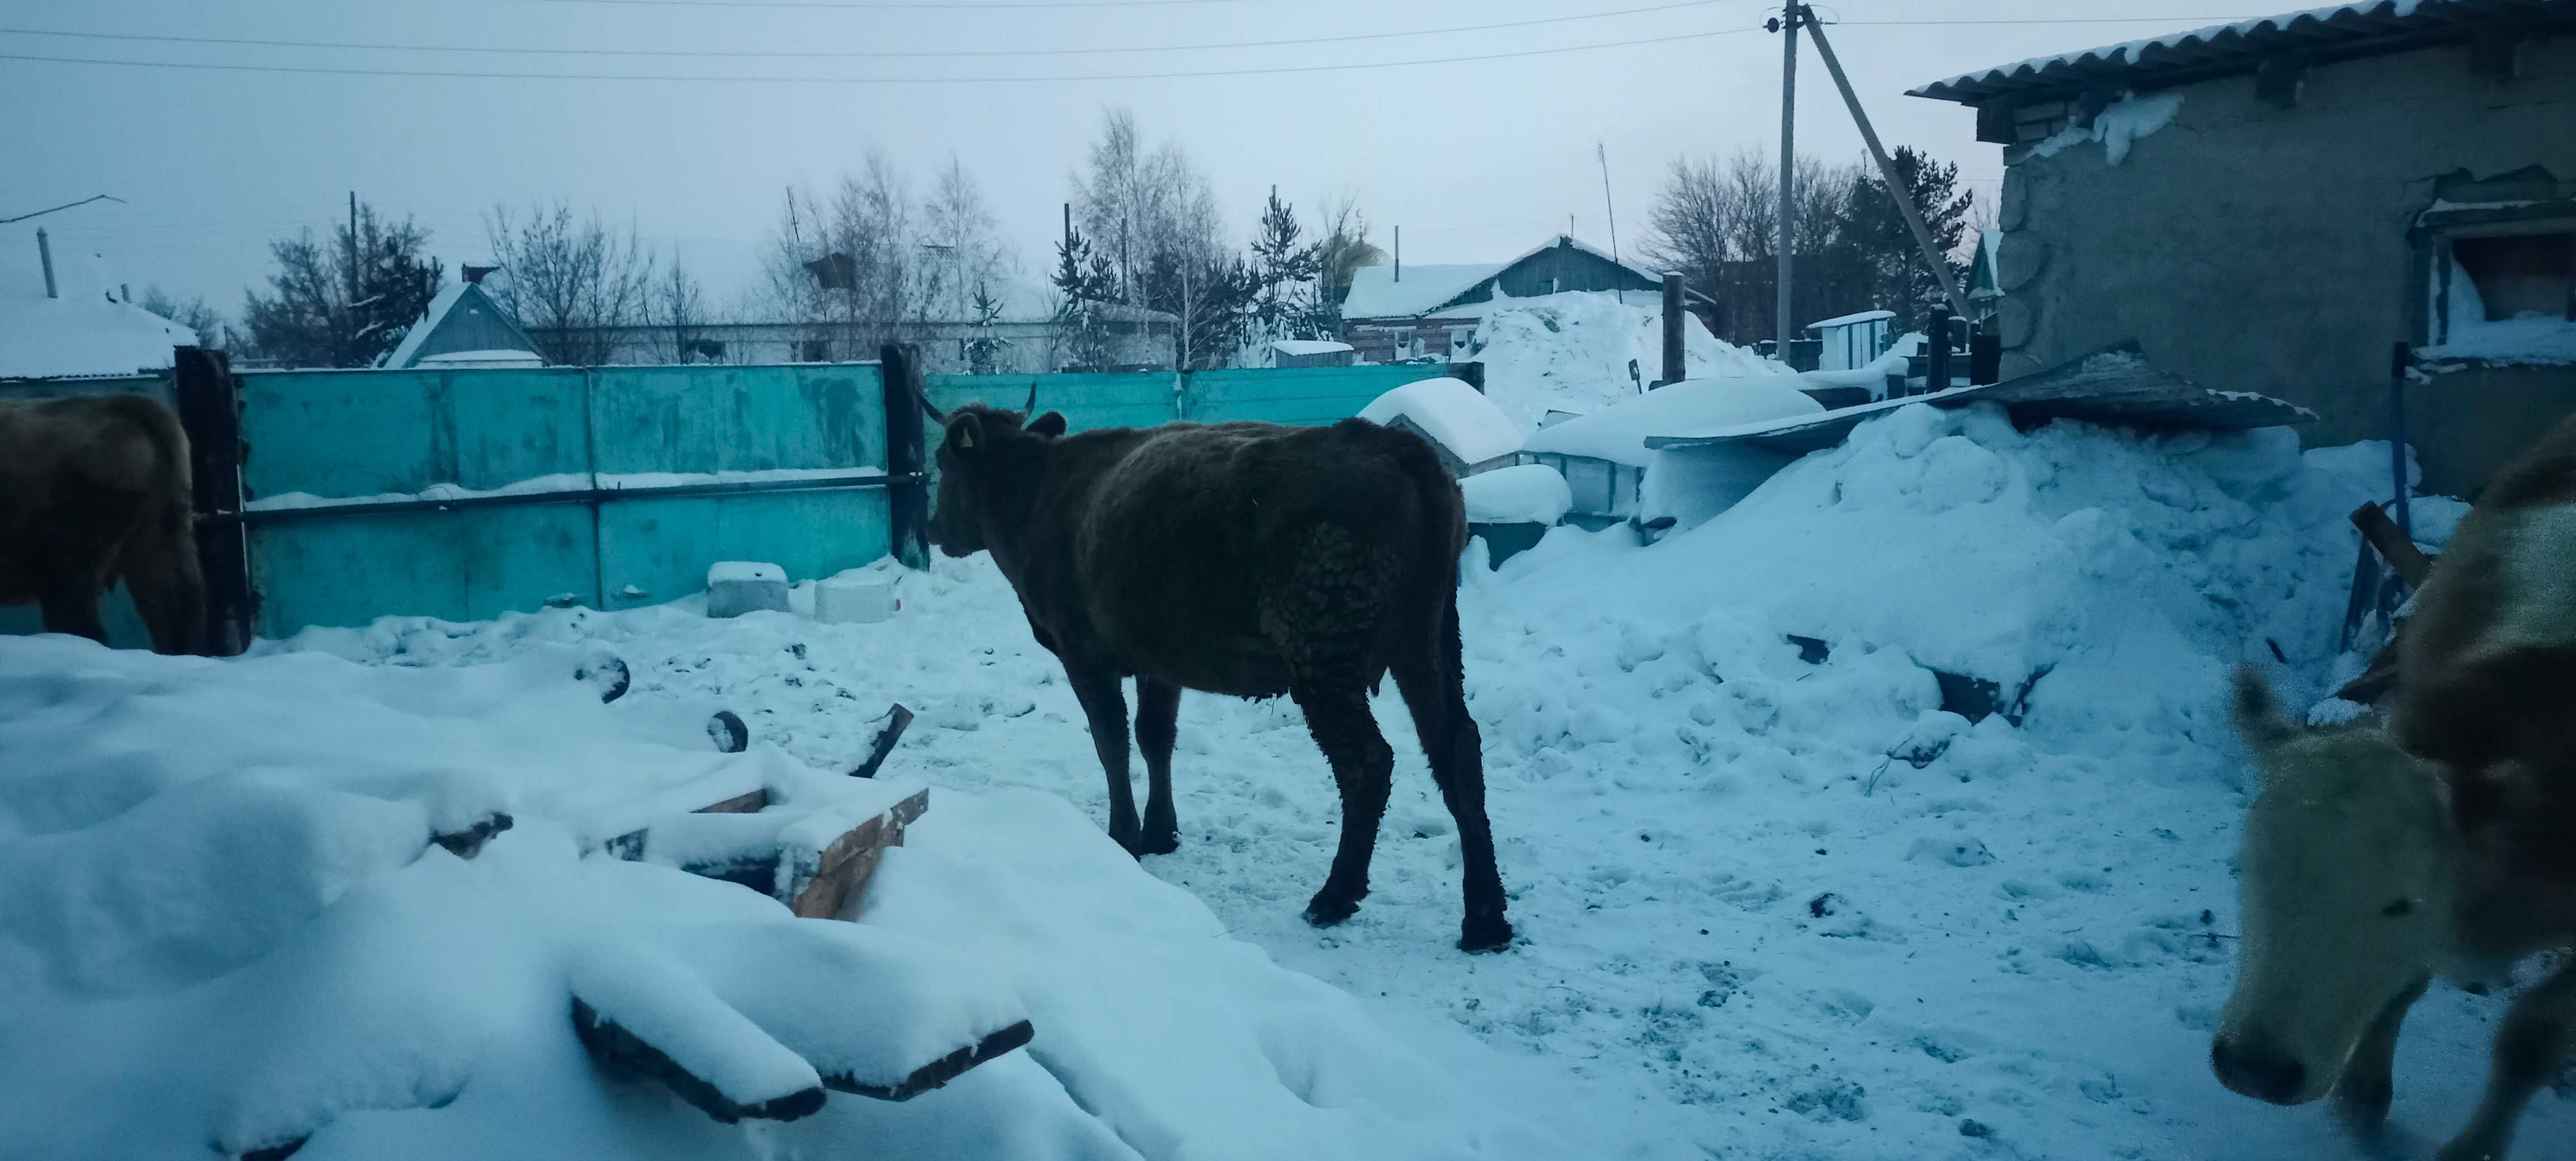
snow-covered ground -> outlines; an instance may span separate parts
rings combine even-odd
[[[2438,989],[2407,1024],[2390,1153],[2345,1146],[2322,1108],[2281,1110],[2225,1094],[2207,1072],[2207,1033],[2231,977],[2234,847],[2244,767],[2217,697],[2228,665],[2265,663],[2292,700],[2314,700],[2330,679],[2355,543],[2343,514],[2382,491],[2384,446],[2301,452],[2286,432],[2139,439],[2067,422],[2021,434],[1995,409],[1906,407],[1863,425],[1845,446],[1806,457],[1708,524],[1642,549],[1626,531],[1559,530],[1494,573],[1472,560],[1461,602],[1468,679],[1518,946],[1498,957],[1457,953],[1458,847],[1392,689],[1376,703],[1400,771],[1367,902],[1347,925],[1319,932],[1299,919],[1337,834],[1336,795],[1292,705],[1188,696],[1175,761],[1182,849],[1127,865],[1097,832],[1106,798],[1078,708],[996,571],[980,556],[902,577],[903,611],[879,624],[824,625],[792,612],[709,621],[691,601],[613,614],[560,609],[467,626],[414,619],[306,633],[234,663],[116,656],[61,640],[0,645],[0,747],[33,760],[0,782],[0,885],[52,884],[154,832],[134,816],[220,773],[130,798],[216,737],[280,738],[364,772],[415,756],[414,732],[371,730],[356,701],[413,707],[399,680],[452,691],[425,704],[507,777],[565,759],[539,728],[549,717],[653,770],[756,759],[827,771],[856,763],[896,700],[921,713],[887,774],[929,782],[935,805],[872,886],[865,922],[999,970],[1041,1030],[1035,1045],[905,1106],[834,1097],[825,1115],[781,1127],[723,1130],[656,1093],[600,1086],[557,1030],[504,1043],[534,1092],[468,1083],[446,1111],[355,1114],[309,1155],[423,1154],[540,1130],[655,1155],[823,1156],[856,1140],[901,1156],[1878,1158],[2241,1158],[2427,1155],[2472,1105],[2499,1001]],[[207,993],[273,959],[214,976],[121,966],[117,990],[74,990],[34,967],[53,945],[108,937],[14,923],[0,957],[21,989],[0,1012],[0,1074],[48,1069],[38,1100],[0,1102],[0,1133],[193,1115],[210,1099],[135,1100],[226,1051]],[[312,915],[393,883],[561,856],[541,817],[462,865],[439,855],[280,891]],[[529,682],[605,647],[629,663],[634,687],[616,706],[535,705]],[[1945,713],[1939,671],[2028,692],[2020,723]],[[2549,1158],[2576,1146],[2576,1109],[2545,1095],[2524,1121],[2520,1156]],[[731,760],[683,744],[717,705],[749,721],[755,749]],[[102,1065],[121,1045],[157,1061],[141,1079]],[[169,718],[195,684],[226,692],[197,717]],[[115,1032],[60,1068],[61,1044],[101,1026]],[[148,893],[85,896],[115,914]],[[246,762],[282,742],[225,742]]]

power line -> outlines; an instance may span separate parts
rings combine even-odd
[[[1263,0],[1005,0],[989,3],[949,3],[927,0],[741,0],[525,0],[532,3],[596,4],[733,9],[899,10],[959,11],[1160,7],[1239,3],[1259,3]]]
[[[1228,77],[1345,71],[1487,61],[1654,45],[1760,31],[1757,26],[1592,44],[1408,60],[1257,68],[1044,76],[800,77],[688,74],[559,73],[298,66],[131,60],[0,53],[0,60],[171,69],[323,75],[495,79],[582,80],[780,84],[869,85],[997,84]]]
[[[1124,47],[899,51],[685,50],[432,45],[135,34],[0,27],[0,33],[91,40],[344,50],[672,58],[849,59],[1069,56],[1283,47],[1482,32],[1674,11],[1742,0],[1684,0],[1674,3],[1602,12],[1433,29],[1264,40]]]

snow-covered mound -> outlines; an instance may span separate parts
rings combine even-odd
[[[1572,505],[1571,489],[1557,469],[1541,464],[1522,464],[1484,472],[1459,481],[1470,523],[1534,523],[1552,525],[1562,519]]]
[[[0,639],[0,956],[0,1136],[26,1157],[190,1158],[302,1145],[298,1157],[629,1156],[708,1158],[871,1155],[1014,1158],[1496,1156],[1515,1138],[1490,1107],[1332,988],[1274,965],[1185,892],[1155,881],[1059,798],[1035,793],[937,793],[906,848],[887,853],[851,923],[795,918],[761,891],[587,850],[638,801],[705,802],[747,779],[782,804],[748,821],[879,788],[804,765],[768,744],[720,755],[699,732],[702,703],[646,671],[614,706],[572,677],[580,651],[534,642],[492,665],[391,667],[296,651],[225,662],[108,651],[76,638]],[[723,1099],[746,1107],[841,1082],[884,1086],[1025,1016],[1040,1029],[1036,1042],[905,1104],[832,1094],[814,1116],[756,1127],[719,1124],[654,1081],[603,1071],[576,1040],[574,999],[685,1064]],[[503,811],[516,822],[463,859],[431,838]],[[795,624],[768,612],[719,625]]]
[[[1660,297],[1654,293],[1628,292],[1624,305],[1612,292],[1572,292],[1483,303],[1482,320],[1468,344],[1451,356],[1458,361],[1483,361],[1488,395],[1524,430],[1534,430],[1549,409],[1587,413],[1637,395],[1641,382],[1650,383],[1661,376],[1662,328]],[[1719,340],[1694,316],[1685,321],[1685,379],[1785,374],[1781,365]],[[1630,360],[1636,363],[1637,379],[1630,378]]]
[[[1703,434],[1736,426],[1821,413],[1824,406],[1792,385],[1797,381],[1789,375],[1685,380],[1641,395],[1633,395],[1599,411],[1550,426],[1532,435],[1522,446],[1528,452],[1584,456],[1644,467],[1654,459],[1644,441],[1650,437]]]
[[[1443,377],[1404,384],[1385,393],[1363,408],[1357,417],[1383,425],[1400,418],[1408,420],[1467,464],[1475,464],[1510,454],[1520,447],[1522,432],[1489,398],[1461,379]]]

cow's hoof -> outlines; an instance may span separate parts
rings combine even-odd
[[[1331,892],[1319,892],[1311,901],[1304,914],[1310,924],[1317,927],[1328,927],[1337,925],[1350,918],[1358,910],[1359,900]]]
[[[1137,845],[1131,850],[1138,855],[1161,855],[1175,853],[1180,845],[1176,830],[1169,832],[1148,832],[1139,839]]]
[[[1499,916],[1486,917],[1471,917],[1462,924],[1462,935],[1458,945],[1462,950],[1474,953],[1503,951],[1510,947],[1514,939],[1514,932],[1508,921]]]

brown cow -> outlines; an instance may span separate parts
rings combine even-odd
[[[138,395],[106,395],[24,403],[0,403],[0,603],[40,603],[44,629],[106,641],[99,600],[117,579],[125,582],[159,653],[203,653],[208,615],[194,539],[188,445],[177,418],[166,405]]]
[[[2523,772],[2576,780],[2576,715],[2565,707],[2576,690],[2576,418],[2572,416],[2498,471],[2454,535],[2420,592],[2399,644],[2399,690],[2393,718],[2396,737],[2409,749],[2467,774]]]
[[[1176,716],[1183,688],[1243,697],[1290,696],[1301,709],[1340,789],[1344,824],[1329,876],[1305,912],[1318,927],[1346,920],[1368,892],[1369,863],[1389,795],[1393,756],[1369,709],[1369,692],[1392,672],[1460,835],[1465,911],[1460,946],[1471,951],[1503,950],[1513,941],[1487,817],[1479,736],[1464,699],[1456,579],[1467,534],[1462,496],[1422,437],[1353,419],[1318,429],[1259,423],[1177,424],[1065,434],[1065,419],[970,405],[937,418],[946,425],[932,538],[950,557],[987,550],[1017,592],[1037,640],[1061,659],[1107,776],[1110,836],[1135,855],[1171,852],[1179,839],[1169,780]],[[1137,678],[1136,739],[1144,751],[1150,795],[1140,826],[1129,781],[1128,716],[1121,678]]]

